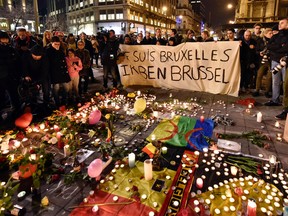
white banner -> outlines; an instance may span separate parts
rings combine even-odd
[[[185,89],[195,91],[202,91],[217,94],[226,94],[234,96],[238,96],[240,81],[240,77],[239,42],[211,42],[201,43],[184,43],[174,47],[169,46],[147,45],[120,45],[121,52],[125,52],[125,56],[118,65],[121,77],[121,81],[124,86],[137,85],[150,85],[156,87],[163,87],[173,89]]]

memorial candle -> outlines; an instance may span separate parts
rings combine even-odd
[[[257,206],[255,201],[250,199],[248,200],[247,211],[247,216],[254,216],[258,215],[256,213]]]
[[[232,175],[235,176],[237,175],[238,170],[236,166],[231,166],[230,169]]]
[[[280,128],[280,124],[277,120],[275,123],[275,127],[278,128]]]
[[[203,185],[203,179],[201,178],[197,178],[196,181],[196,187],[200,189],[202,189]]]
[[[145,180],[149,181],[150,180],[153,178],[153,172],[152,161],[154,161],[150,159],[146,159],[144,162],[144,176]]]
[[[257,122],[261,123],[262,121],[262,114],[263,113],[259,112],[257,114]]]
[[[165,146],[161,148],[161,150],[163,154],[167,154],[168,148]]]
[[[128,156],[128,159],[129,167],[132,168],[135,166],[135,154],[134,153],[130,153]]]
[[[70,151],[70,146],[69,145],[65,145],[64,148],[64,157],[65,157],[69,156],[71,152]]]

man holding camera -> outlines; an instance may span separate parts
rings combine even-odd
[[[119,42],[117,38],[116,37],[115,32],[114,30],[110,30],[109,33],[109,35],[107,35],[107,41],[105,41],[103,45],[103,49],[101,57],[101,62],[103,66],[103,70],[104,74],[103,76],[104,84],[104,91],[107,90],[108,86],[108,73],[110,73],[112,74],[113,82],[113,87],[117,88],[117,52],[119,48]]]
[[[270,52],[271,65],[271,69],[275,68],[279,63],[281,58],[285,56],[288,52],[288,21],[287,19],[283,19],[279,21],[279,33],[273,36],[269,42],[267,46],[267,47]],[[281,81],[285,81],[285,73],[286,69],[285,67],[281,68],[278,73],[273,73],[272,78],[272,98],[273,99],[268,102],[264,104],[267,106],[281,106],[280,99]],[[286,108],[281,114],[276,116],[276,118],[285,119],[288,112],[288,109],[287,110]],[[286,97],[285,91],[284,93],[284,98],[288,97],[288,94]],[[285,88],[285,83],[287,82],[284,82],[284,90]],[[288,105],[287,103],[287,107],[288,108]]]

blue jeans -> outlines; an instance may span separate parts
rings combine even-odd
[[[283,81],[284,83],[285,78],[285,74],[286,68],[284,67],[277,73],[272,75],[272,101],[276,103],[280,103],[280,99],[281,81]],[[279,63],[280,62],[272,61],[271,64],[271,69],[272,69],[278,65]]]

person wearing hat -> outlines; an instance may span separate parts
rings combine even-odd
[[[50,99],[49,91],[50,91],[49,87],[48,70],[48,62],[46,56],[44,55],[44,51],[43,47],[39,45],[34,45],[29,52],[28,52],[22,55],[21,59],[22,71],[22,75],[23,77],[26,81],[42,87],[43,95],[43,103],[44,107],[48,107]],[[35,99],[36,97],[38,95],[35,95]]]
[[[16,112],[20,109],[20,102],[18,97],[17,88],[19,81],[19,76],[18,71],[17,64],[19,61],[19,57],[17,52],[10,44],[10,38],[7,32],[1,31],[0,32],[0,101],[1,101],[0,105],[0,109],[5,108],[6,94],[5,92],[7,91],[10,97],[12,107],[14,107]]]

